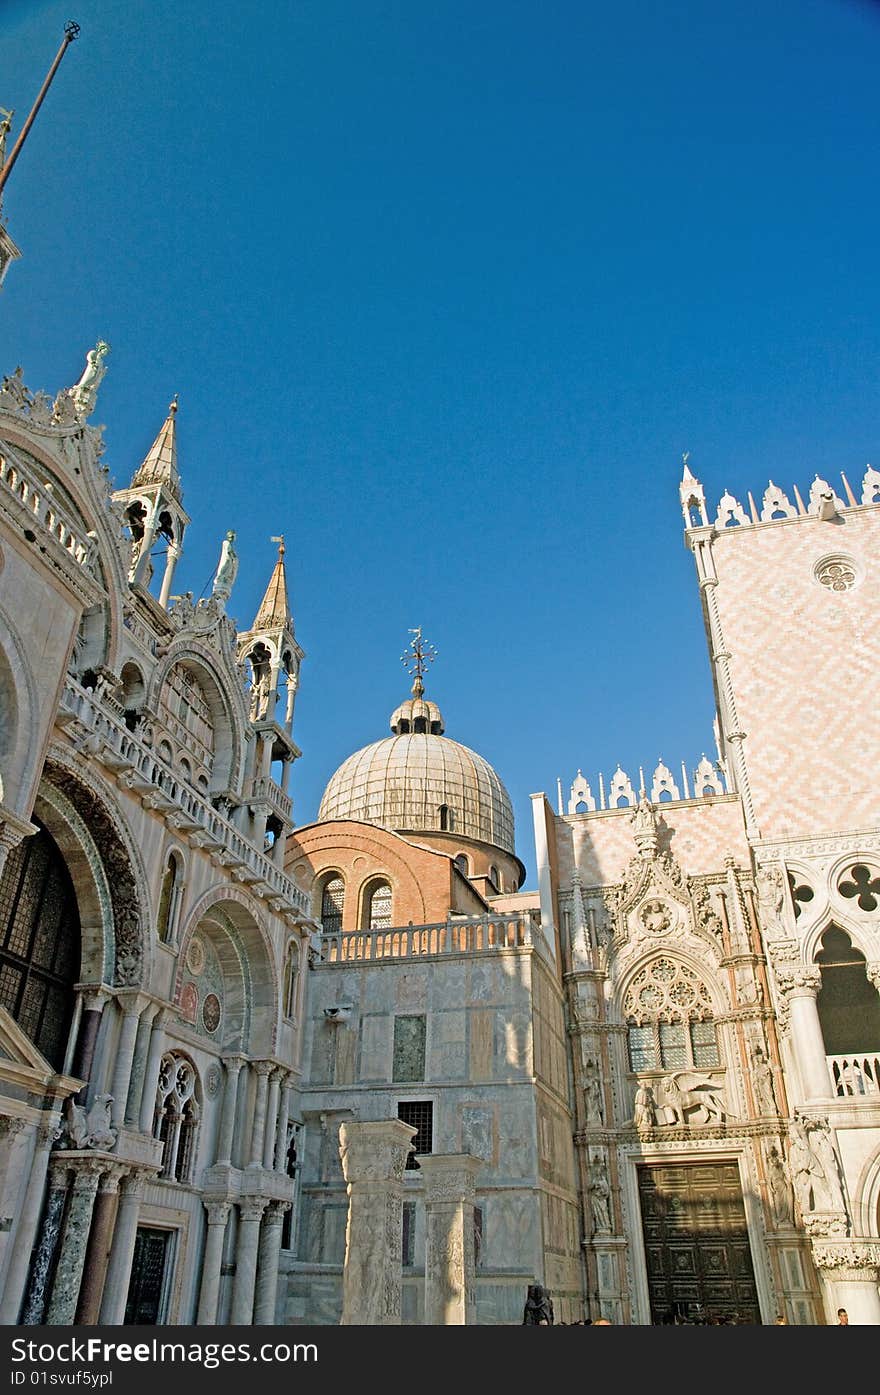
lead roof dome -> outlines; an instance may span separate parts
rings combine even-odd
[[[437,705],[424,699],[420,680],[413,685],[413,696],[395,709],[390,722],[393,735],[372,743],[348,757],[331,777],[320,803],[317,820],[350,819],[378,824],[395,831],[450,832],[495,846],[515,856],[513,811],[509,795],[493,767],[477,752],[445,736],[442,716]]]

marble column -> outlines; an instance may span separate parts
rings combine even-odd
[[[0,1225],[0,1280],[3,1274],[7,1248],[12,1240],[14,1231],[14,1217],[19,1211],[27,1166],[26,1159],[31,1155],[35,1129],[31,1120],[13,1115],[0,1114],[0,1204],[7,1217],[5,1225]],[[15,1142],[24,1136],[24,1148]],[[4,1285],[0,1282],[0,1292]]]
[[[52,1144],[58,1132],[60,1120],[57,1113],[42,1116],[37,1126],[34,1150],[30,1164],[27,1187],[13,1238],[13,1245],[0,1308],[0,1326],[16,1324],[20,1313],[44,1195],[48,1162]]]
[[[153,1020],[159,1009],[156,1004],[147,1004],[139,1018],[133,1054],[132,1066],[124,1114],[124,1123],[127,1128],[138,1128],[140,1111],[147,1072],[147,1065]]]
[[[845,1307],[851,1325],[869,1325],[880,1326],[880,1242],[873,1240],[832,1239],[812,1241],[813,1259],[822,1281],[825,1292],[826,1317],[829,1324],[837,1324],[837,1308]]]
[[[819,968],[800,966],[792,970],[776,970],[780,989],[788,1004],[790,1015],[790,1030],[794,1055],[797,1061],[805,1101],[828,1100],[834,1093],[826,1058],[825,1046],[817,1006],[817,993],[822,984]]]
[[[62,1157],[51,1162],[49,1186],[39,1239],[30,1269],[30,1274],[21,1322],[25,1325],[37,1325],[42,1323],[45,1311],[48,1281],[58,1244],[62,1219],[69,1183],[67,1162]]]
[[[223,1251],[228,1218],[230,1211],[230,1203],[225,1201],[218,1202],[204,1201],[207,1214],[207,1230],[203,1260],[198,1311],[196,1321],[197,1325],[212,1325],[216,1323]]]
[[[275,1170],[286,1174],[287,1166],[288,1128],[291,1088],[290,1077],[285,1075],[281,1090],[280,1107],[276,1137],[274,1164]]]
[[[114,1217],[116,1212],[119,1185],[124,1169],[118,1166],[111,1166],[100,1178],[94,1209],[75,1321],[77,1325],[95,1325],[98,1321],[102,1294],[107,1270]]]
[[[251,1325],[253,1321],[255,1287],[261,1219],[268,1200],[260,1197],[243,1197],[239,1202],[239,1225],[236,1252],[236,1266],[231,1309],[229,1320],[230,1325]]]
[[[147,1178],[146,1173],[135,1171],[123,1180],[116,1216],[116,1221],[99,1318],[100,1325],[118,1325],[123,1323],[130,1279],[140,1207]]]
[[[221,1123],[217,1147],[217,1164],[231,1166],[235,1135],[238,1089],[240,1073],[245,1061],[241,1056],[223,1057],[223,1063],[226,1069],[226,1076]]]
[[[372,1122],[345,1122],[339,1127],[340,1155],[349,1198],[343,1278],[343,1325],[399,1325],[401,1321],[401,1292],[402,1196],[405,1165],[416,1130],[398,1119]]]
[[[479,1159],[467,1154],[453,1155],[430,1154],[418,1157],[425,1188],[426,1230],[425,1287],[425,1307],[424,1324],[429,1325],[466,1325],[474,1320],[475,1294],[474,1208],[476,1174],[482,1164]]]
[[[88,1093],[98,1034],[102,1016],[108,997],[107,991],[100,987],[88,987],[79,988],[82,1005],[78,1034],[71,1067],[71,1076],[85,1082],[76,1097],[77,1102],[84,1103]]]
[[[70,1325],[74,1319],[83,1273],[94,1206],[101,1172],[105,1164],[99,1159],[77,1160],[74,1170],[73,1182],[61,1236],[59,1256],[52,1285],[51,1295],[46,1314],[46,1325],[60,1326]]]
[[[112,1098],[111,1114],[113,1123],[120,1128],[123,1124],[131,1076],[135,1044],[138,1028],[142,1000],[139,994],[133,993],[119,994],[118,1000],[122,1014],[122,1022],[116,1047],[113,1073],[110,1091]]]
[[[262,1223],[254,1305],[254,1324],[275,1325],[276,1302],[279,1271],[279,1261],[284,1215],[290,1203],[276,1201],[269,1204]]]
[[[269,1061],[257,1061],[252,1064],[257,1076],[257,1083],[251,1137],[251,1151],[248,1165],[253,1168],[262,1166],[267,1104],[268,1081],[272,1066]]]
[[[152,1018],[149,1044],[146,1063],[141,1085],[140,1103],[138,1119],[138,1127],[141,1132],[152,1136],[154,1127],[157,1089],[160,1065],[165,1046],[165,1025],[167,1018],[166,1011],[160,1007]]]
[[[268,1098],[263,1157],[263,1166],[268,1170],[273,1170],[278,1119],[280,1084],[285,1073],[280,1069],[271,1071]]]

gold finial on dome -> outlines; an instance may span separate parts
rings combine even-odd
[[[436,659],[437,653],[435,646],[423,640],[421,626],[408,630],[414,636],[405,652],[401,656],[401,660],[414,679],[412,689],[413,698],[421,698],[424,694],[424,685],[422,681],[427,665]]]

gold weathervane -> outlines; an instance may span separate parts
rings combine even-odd
[[[413,677],[412,696],[416,698],[421,698],[425,690],[422,680],[428,665],[436,660],[437,652],[435,646],[423,640],[421,627],[417,627],[408,631],[414,637],[405,651],[400,657],[407,670]]]

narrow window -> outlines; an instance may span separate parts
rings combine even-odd
[[[401,1260],[403,1268],[412,1268],[415,1264],[415,1202],[404,1202],[402,1209],[402,1251]]]
[[[345,889],[343,879],[337,876],[333,876],[324,885],[321,902],[321,917],[322,927],[325,933],[340,933],[342,929]]]
[[[292,1020],[296,1018],[297,998],[300,963],[300,946],[296,940],[291,940],[289,944],[285,969],[284,996],[284,1013],[285,1017]]]
[[[392,923],[392,890],[390,885],[384,881],[375,884],[368,893],[367,902],[367,926],[370,930],[389,928]]]

